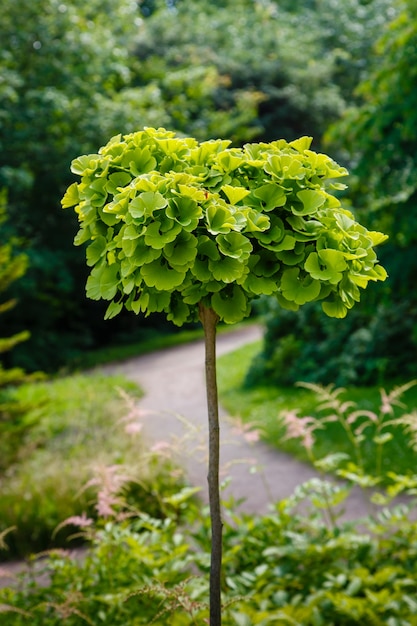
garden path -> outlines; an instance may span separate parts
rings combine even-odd
[[[207,502],[207,411],[204,372],[204,340],[199,340],[188,344],[162,350],[101,368],[104,372],[121,374],[141,385],[145,393],[139,404],[144,435],[147,439],[150,447],[155,446],[163,453],[165,445],[169,444],[184,468],[191,484],[200,487],[202,498]],[[242,502],[239,508],[247,512],[265,513],[269,504],[292,494],[295,487],[317,475],[312,467],[262,442],[251,442],[220,407],[221,437],[221,476],[227,480],[223,495],[226,500],[231,497]],[[261,338],[263,331],[259,325],[250,325],[217,335],[217,352],[218,356]],[[344,518],[356,519],[370,512],[368,501],[359,489],[353,490],[345,506]]]

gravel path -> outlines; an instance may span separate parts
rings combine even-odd
[[[142,412],[143,431],[151,446],[157,444],[162,448],[167,442],[176,450],[177,458],[185,469],[191,484],[201,487],[201,495],[207,502],[207,412],[204,373],[204,342],[200,340],[189,344],[160,351],[131,359],[123,363],[102,368],[104,372],[119,373],[140,384],[146,394],[139,404]],[[254,443],[246,440],[243,432],[237,432],[236,426],[220,407],[221,435],[221,472],[227,483],[223,493],[224,498],[242,499],[241,510],[260,513],[266,512],[270,503],[291,495],[296,486],[317,475],[311,466],[299,462],[286,453],[280,452],[261,442]],[[255,324],[217,336],[217,357],[262,337],[262,329]],[[354,490],[347,503],[345,517],[355,519],[370,511],[361,491]]]

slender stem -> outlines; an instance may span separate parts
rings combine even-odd
[[[211,528],[210,602],[210,626],[221,626],[221,578],[222,556],[222,528],[219,479],[220,445],[220,435],[218,409],[218,401],[216,367],[216,328],[219,318],[213,310],[200,303],[199,312],[204,331],[205,339],[205,364],[209,438],[209,448],[208,481]]]

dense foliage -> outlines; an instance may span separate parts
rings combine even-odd
[[[417,375],[416,349],[417,345],[417,304],[414,277],[417,270],[415,250],[417,214],[416,209],[416,150],[417,146],[416,119],[416,88],[417,13],[414,2],[401,2],[402,11],[389,25],[379,40],[371,60],[372,70],[358,88],[357,95],[363,104],[350,109],[343,118],[328,134],[328,140],[352,172],[350,198],[360,219],[370,228],[383,228],[390,240],[381,250],[381,260],[389,273],[389,279],[378,295],[371,288],[364,298],[363,306],[351,315],[342,329],[320,316],[316,308],[311,307],[298,315],[277,315],[273,303],[267,304],[268,322],[268,338],[263,355],[252,372],[252,383],[265,378],[276,384],[279,377],[273,365],[287,355],[289,367],[283,373],[286,383],[304,379],[329,382],[336,379],[339,384],[353,383],[366,384],[397,378],[407,379]]]
[[[31,378],[20,368],[16,367],[8,369],[3,367],[0,361],[0,472],[11,463],[16,456],[17,443],[27,428],[24,418],[24,414],[32,404],[19,401],[13,396],[12,387]],[[0,315],[14,309],[17,303],[16,299],[8,297],[11,285],[23,276],[27,267],[27,259],[26,255],[16,252],[19,243],[7,233],[8,228],[5,193],[0,195],[0,225],[2,229],[0,236],[0,292],[2,299],[0,303]],[[15,334],[0,338],[0,355],[7,353],[20,343],[27,340],[30,332],[23,330]]]
[[[158,456],[145,446],[141,432],[142,424],[135,402],[140,394],[136,385],[119,376],[90,375],[59,378],[53,381],[24,384],[9,395],[15,403],[25,408],[20,421],[9,421],[2,429],[0,444],[0,535],[6,528],[12,528],[8,540],[9,550],[0,556],[11,559],[28,557],[32,553],[67,544],[67,538],[75,532],[71,524],[59,526],[65,518],[88,514],[92,517],[111,511],[117,503],[123,484],[125,496],[136,509],[144,510],[156,517],[164,516],[163,499],[178,488],[182,475],[170,476],[171,462]]]
[[[377,262],[374,246],[386,239],[383,234],[365,230],[330,192],[344,186],[334,180],[346,175],[346,171],[327,156],[310,150],[311,138],[305,137],[288,143],[284,140],[268,143],[247,144],[241,149],[228,147],[229,141],[220,140],[198,143],[194,138],[179,138],[164,129],[147,128],[143,131],[113,138],[98,153],[82,156],[72,162],[72,171],[82,178],[69,187],[62,201],[64,208],[74,206],[81,222],[76,244],[88,242],[87,263],[93,268],[87,282],[87,296],[111,301],[105,316],[114,317],[125,307],[137,313],[163,312],[177,325],[198,320],[199,304],[213,309],[221,321],[232,324],[249,315],[251,301],[261,294],[275,295],[282,307],[296,310],[307,302],[321,300],[325,314],[341,318],[360,298],[360,288],[365,288],[369,281],[385,280],[386,272]]]
[[[410,574],[417,566],[416,554],[417,528],[407,507],[385,508],[371,517],[361,520],[359,533],[356,521],[342,522],[335,511],[346,494],[338,487],[316,479],[298,489],[294,496],[278,504],[266,515],[239,515],[229,510],[224,528],[226,537],[223,622],[225,626],[277,625],[330,626],[365,626],[373,624],[416,625],[416,580]],[[9,626],[24,626],[29,621],[35,626],[78,626],[101,623],[110,626],[138,626],[145,624],[188,626],[205,623],[208,617],[206,572],[208,564],[209,532],[204,508],[192,504],[186,490],[170,498],[171,515],[161,521],[144,514],[121,523],[102,520],[95,526],[88,525],[87,518],[78,522],[91,541],[91,549],[81,561],[57,552],[45,562],[33,563],[34,567],[18,584],[0,591],[1,610]],[[187,526],[176,522],[186,514]],[[46,585],[40,572],[48,574]]]
[[[17,347],[7,361],[32,368],[53,369],[81,350],[114,340],[125,340],[136,332],[135,316],[124,316],[103,324],[101,304],[86,302],[81,286],[86,276],[82,251],[73,250],[71,243],[76,228],[72,215],[59,211],[59,199],[71,179],[67,166],[76,155],[89,152],[116,132],[128,133],[146,125],[169,127],[202,140],[222,136],[239,144],[255,138],[269,141],[281,137],[291,140],[304,133],[314,136],[318,146],[329,120],[336,119],[352,97],[351,87],[363,73],[368,50],[392,10],[390,1],[332,0],[298,3],[255,2],[246,0],[208,5],[204,2],[144,2],[139,5],[128,0],[114,4],[49,1],[18,4],[8,0],[3,3],[0,24],[0,51],[2,110],[0,118],[0,185],[8,187],[13,227],[20,236],[24,234],[31,267],[16,289],[24,305],[0,320],[0,330],[6,326],[13,332],[30,327],[31,339]]]

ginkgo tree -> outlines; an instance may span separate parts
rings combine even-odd
[[[71,170],[81,178],[69,187],[62,201],[63,208],[75,207],[81,225],[74,244],[89,243],[86,253],[91,272],[87,281],[87,296],[110,301],[105,316],[110,319],[125,308],[136,313],[164,312],[175,325],[200,319],[205,332],[206,376],[209,428],[209,457],[208,480],[212,536],[210,583],[210,625],[221,624],[221,588],[222,528],[219,486],[219,427],[215,356],[217,322],[237,323],[249,315],[252,301],[261,295],[275,296],[282,307],[295,310],[307,302],[321,300],[326,315],[342,318],[360,298],[360,290],[371,281],[385,280],[386,272],[378,263],[374,247],[385,240],[385,234],[369,231],[357,222],[351,212],[342,207],[334,192],[346,186],[338,180],[348,172],[326,155],[311,151],[311,137],[303,137],[291,142],[280,140],[269,143],[251,143],[235,149],[227,140],[198,141],[163,129],[146,128],[133,134],[115,136],[95,154],[85,155],[73,160]]]

